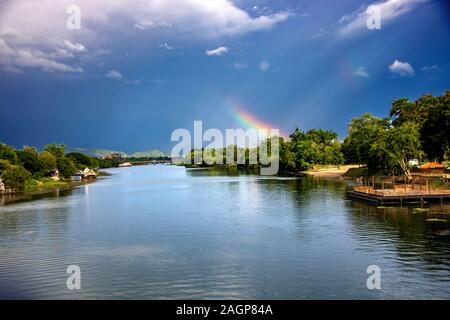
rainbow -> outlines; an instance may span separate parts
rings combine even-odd
[[[254,115],[245,110],[243,107],[233,103],[230,109],[232,116],[243,128],[248,129],[257,129],[255,130],[262,129],[267,130],[269,135],[271,129],[279,129],[279,135],[285,139],[288,139],[289,135],[279,128],[260,119]]]

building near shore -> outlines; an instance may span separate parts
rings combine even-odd
[[[4,183],[3,182],[1,178],[0,181],[0,192],[4,192],[6,188]]]
[[[446,168],[446,166],[442,164],[440,164],[436,162],[431,162],[418,166],[419,172],[426,174],[442,174],[445,172]]]
[[[55,169],[51,171],[50,175],[50,179],[54,181],[58,181],[60,180],[59,175],[59,170],[57,169]]]
[[[429,163],[427,163],[419,166],[418,165],[419,169],[425,170],[434,169],[445,169],[445,165],[437,163],[438,162],[431,162]]]

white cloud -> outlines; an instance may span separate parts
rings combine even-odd
[[[116,70],[112,70],[108,71],[105,75],[105,77],[111,78],[117,80],[123,80],[124,78],[120,72]]]
[[[413,68],[410,64],[406,62],[402,62],[398,60],[395,60],[389,67],[389,71],[394,74],[398,75],[402,77],[409,77],[413,76],[415,72]]]
[[[215,49],[210,50],[206,50],[206,55],[209,56],[220,56],[224,54],[229,52],[229,48],[222,46],[219,47]]]
[[[75,67],[56,61],[52,59],[52,54],[43,52],[42,51],[28,48],[12,48],[0,37],[0,67],[5,70],[16,73],[21,73],[23,68],[37,68],[47,72],[61,72],[65,73],[70,72],[75,73],[79,73],[83,72],[83,69],[79,67]]]
[[[167,43],[164,43],[160,45],[159,48],[169,50],[174,50],[175,48]]]
[[[270,67],[270,63],[268,61],[264,60],[265,61],[261,61],[259,65],[259,69],[264,72],[266,72]]]
[[[248,65],[242,62],[238,61],[236,61],[233,65],[234,68],[237,69],[244,69],[248,68]]]
[[[371,6],[376,6],[380,9],[381,17],[381,27],[391,22],[395,19],[409,12],[422,3],[429,1],[427,0],[383,0],[381,1],[374,2],[369,5],[361,7],[360,9],[348,15],[344,15],[334,27],[336,30],[338,37],[348,37],[367,30],[367,22],[371,15]]]
[[[122,75],[122,73],[116,70],[109,70],[105,75],[105,77],[113,79],[119,81],[123,81],[123,83],[131,85],[138,85],[143,84],[144,80],[145,82],[146,80],[137,79],[133,80],[129,79]]]
[[[142,84],[142,80],[137,79],[135,80],[128,80],[124,81],[127,83],[125,84],[138,85]]]
[[[63,44],[64,44],[66,48],[72,51],[78,52],[82,52],[86,51],[86,49],[82,44],[78,43],[73,43],[69,40],[65,39],[67,40],[63,40]]]
[[[277,24],[288,19],[291,13],[283,11],[255,16],[240,8],[229,0],[216,0],[212,1],[198,0],[160,0],[156,1],[140,0],[77,0],[76,4],[81,8],[81,30],[68,30],[66,26],[67,14],[66,9],[73,4],[73,0],[23,0],[17,1],[0,2],[0,38],[4,44],[0,53],[0,64],[3,68],[8,67],[22,69],[28,68],[26,64],[18,65],[19,56],[11,58],[24,50],[33,56],[48,60],[34,63],[38,65],[49,65],[49,69],[55,71],[60,70],[66,72],[80,72],[81,68],[72,65],[81,53],[87,58],[96,56],[96,52],[107,50],[131,38],[144,41],[164,36],[171,41],[177,39],[188,40],[208,40],[226,37],[235,37],[252,32],[271,29]],[[132,49],[140,50],[138,46]],[[9,49],[5,50],[5,44]]]
[[[133,27],[143,31],[147,29],[154,28],[160,28],[162,27],[169,28],[173,26],[169,23],[165,22],[155,22],[151,20],[143,20],[139,22],[134,24]]]
[[[429,65],[431,66],[426,66],[422,67],[422,69],[423,71],[428,73],[441,72],[442,70],[443,69],[436,65]]]
[[[369,78],[370,76],[367,69],[364,67],[361,66],[359,67],[354,71],[354,75],[365,78]]]

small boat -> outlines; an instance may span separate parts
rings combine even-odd
[[[130,167],[133,165],[129,162],[127,162],[119,164],[119,167]]]

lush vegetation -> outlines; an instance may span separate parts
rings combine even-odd
[[[16,150],[10,146],[0,143],[0,178],[6,187],[19,191],[30,191],[64,185],[70,180],[70,177],[78,171],[86,167],[93,168],[115,167],[119,165],[118,159],[101,159],[90,157],[78,152],[66,153],[64,144],[49,144],[39,153],[36,148],[25,146],[20,150]],[[59,173],[59,181],[54,181],[51,177],[57,169]]]
[[[231,162],[236,163],[238,167],[245,168],[253,168],[261,166],[260,162],[253,164],[249,161],[252,155],[260,160],[260,148],[266,149],[262,154],[272,158],[270,151],[274,139],[278,139],[279,145],[279,150],[278,157],[271,160],[279,162],[281,172],[291,172],[304,171],[315,165],[333,164],[338,165],[343,163],[344,159],[338,139],[337,133],[330,130],[312,129],[305,132],[297,128],[290,136],[289,142],[280,137],[272,137],[268,139],[255,148],[239,148],[235,145],[231,145],[223,149],[215,149],[192,150],[190,154],[192,164],[204,166],[210,166],[223,165]],[[227,161],[227,155],[234,154],[234,161]],[[218,154],[223,156],[222,161],[217,161]],[[203,155],[203,162],[199,164],[200,154]]]
[[[349,126],[348,135],[342,145],[342,150],[347,163],[359,163],[366,164],[370,173],[380,169],[391,170],[397,170],[411,179],[409,160],[416,159],[442,162],[449,159],[450,153],[450,91],[446,91],[442,96],[425,95],[414,102],[404,98],[393,101],[388,118],[377,118],[368,113],[352,120]]]
[[[304,171],[316,165],[360,164],[367,166],[366,174],[382,171],[390,172],[395,171],[411,178],[409,161],[413,159],[436,161],[441,162],[448,159],[450,155],[450,91],[446,91],[442,96],[425,95],[414,102],[404,98],[393,101],[388,117],[382,118],[376,117],[369,113],[352,119],[348,128],[348,134],[344,141],[340,142],[336,133],[330,130],[316,129],[305,131],[297,129],[290,135],[289,141],[279,138],[279,159],[281,171],[289,172]],[[237,151],[245,156],[245,163],[239,166],[250,167],[248,155],[256,151],[264,145],[268,145],[271,141],[267,141],[254,149],[240,149],[235,146],[230,146],[223,150],[192,150],[190,156],[194,160],[202,151],[203,155],[203,163],[197,165],[207,166],[216,165],[213,159],[217,153],[224,153],[224,159],[221,163],[226,163],[225,149],[235,148],[235,161]]]
[[[190,154],[194,165],[211,166],[226,163],[227,151],[234,151],[234,162],[245,168],[259,167],[260,163],[250,164],[251,155],[258,155],[260,148],[269,148],[274,139],[279,139],[279,163],[281,172],[295,172],[307,170],[316,165],[362,164],[368,167],[365,173],[369,174],[382,170],[389,172],[396,171],[411,178],[409,160],[416,159],[442,162],[449,159],[450,153],[450,91],[446,91],[442,96],[424,95],[415,102],[402,98],[393,102],[388,117],[380,118],[367,113],[351,120],[348,129],[348,134],[344,141],[339,141],[336,132],[330,130],[314,129],[303,131],[297,128],[290,136],[288,141],[278,137],[273,137],[253,149],[243,149],[233,145],[223,149],[192,150]],[[117,167],[121,163],[121,159],[101,159],[78,152],[65,153],[65,146],[61,144],[49,144],[39,153],[36,148],[26,146],[19,151],[5,144],[0,144],[0,178],[7,187],[21,191],[27,191],[42,187],[47,187],[66,183],[75,172],[86,167],[93,168]],[[50,178],[56,169],[62,181],[54,181]],[[152,160],[157,159],[149,156],[144,158],[133,158],[128,160]],[[222,156],[221,161],[217,161],[217,154]],[[200,163],[196,159],[203,159]]]

